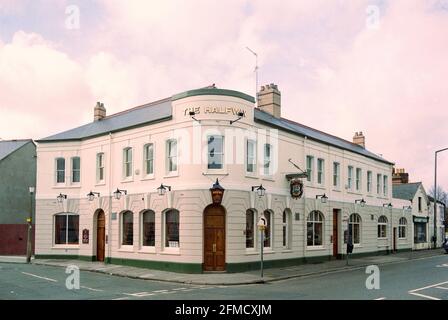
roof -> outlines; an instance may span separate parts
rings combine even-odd
[[[22,147],[26,144],[33,141],[30,139],[23,139],[21,140],[0,140],[0,161],[2,160],[14,152]]]
[[[414,197],[418,189],[422,183],[420,182],[415,182],[417,183],[397,184],[393,185],[392,188],[393,198],[401,199],[406,200],[412,200]]]
[[[45,142],[70,141],[76,141],[103,135],[112,132],[116,132],[157,122],[168,120],[172,118],[171,98],[161,100],[140,106],[115,114],[108,116],[101,120],[94,122],[42,139],[36,141],[40,143]]]
[[[203,88],[187,91],[174,95],[172,98],[173,101],[180,99],[181,99],[192,96],[205,95],[231,96],[243,99],[253,103],[255,103],[255,98],[251,96],[241,92],[232,90],[224,89],[219,89],[213,86],[209,87]]]
[[[393,163],[368,150],[363,147],[338,137],[326,133],[309,127],[291,120],[276,117],[257,108],[254,111],[255,119],[254,120],[289,132],[295,134],[320,142],[356,153],[381,162],[394,165]]]

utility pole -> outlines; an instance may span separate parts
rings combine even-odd
[[[434,248],[436,248],[437,244],[437,197],[437,159],[438,153],[448,150],[448,148],[446,148],[439,150],[435,151],[435,164],[434,183],[434,233],[433,238],[434,244]]]
[[[29,187],[30,199],[30,205],[29,216],[27,220],[28,225],[27,234],[27,244],[26,259],[27,263],[31,263],[32,247],[32,243],[31,239],[32,235],[32,227],[33,207],[33,196],[35,191],[35,187]]]

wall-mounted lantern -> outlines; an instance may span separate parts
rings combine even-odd
[[[61,194],[57,196],[57,199],[58,203],[63,203],[64,199],[67,199],[67,195],[65,194],[59,193]]]
[[[95,195],[97,195],[99,199],[100,195],[100,193],[96,192],[94,192],[90,191],[87,195],[89,201],[93,201],[95,197]]]
[[[386,203],[382,205],[384,206],[382,207],[388,207],[390,209],[394,206],[390,203]]]
[[[364,207],[366,203],[367,202],[363,199],[357,199],[356,201],[355,199],[355,204],[360,203],[361,207]]]
[[[158,194],[161,196],[165,195],[167,190],[170,191],[171,191],[171,186],[168,186],[161,184],[161,186],[157,188]]]
[[[244,112],[241,111],[237,113],[238,117],[236,120],[232,120],[230,121],[230,125],[231,125],[236,122],[242,119],[244,115]]]
[[[320,198],[321,199],[321,203],[325,204],[327,202],[328,198],[326,195],[327,194],[322,194],[324,195],[316,195],[316,199]]]
[[[221,204],[223,197],[224,192],[225,190],[219,183],[218,179],[216,179],[216,181],[210,189],[212,200],[214,204]]]
[[[252,186],[252,191],[256,191],[258,196],[261,197],[263,197],[265,194],[266,189],[261,185],[259,186]]]
[[[116,200],[120,200],[120,199],[122,195],[122,194],[127,195],[127,190],[121,190],[117,188],[117,190],[113,193]]]

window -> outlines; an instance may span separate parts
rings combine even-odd
[[[56,161],[56,182],[59,183],[65,183],[65,159],[63,158],[57,158]]]
[[[348,166],[348,182],[347,180],[348,189],[351,190],[353,186],[353,168],[352,166]]]
[[[80,158],[78,157],[74,157],[71,159],[72,165],[72,183],[79,183],[80,181],[80,169],[81,171],[80,164]]]
[[[362,173],[362,169],[358,168],[356,170],[356,190],[359,191],[361,190],[361,181]]]
[[[361,236],[361,218],[358,214],[354,213],[350,215],[349,224],[349,237],[351,237],[352,243],[355,244],[360,244]]]
[[[291,214],[289,210],[285,209],[283,212],[282,223],[282,244],[283,248],[289,248],[290,225]]]
[[[133,213],[130,211],[126,211],[122,213],[122,239],[121,244],[124,245],[129,245],[129,246],[133,245]]]
[[[385,174],[383,177],[383,192],[384,196],[387,196],[388,194],[388,178]]]
[[[178,248],[179,246],[179,212],[176,210],[168,210],[165,214],[165,247],[170,248]]]
[[[387,236],[387,218],[384,216],[380,216],[378,220],[378,238],[386,238]]]
[[[323,184],[324,182],[324,159],[317,159],[317,183],[319,184]]]
[[[381,194],[381,184],[382,176],[381,174],[377,174],[377,194]]]
[[[369,171],[367,173],[367,192],[370,193],[372,192],[372,173],[373,172]]]
[[[148,175],[152,175],[154,172],[154,148],[152,143],[148,144],[147,143],[144,147],[144,166],[145,174]]]
[[[246,233],[245,231],[246,237],[246,248],[249,249],[254,248],[255,242],[255,214],[253,210],[247,210],[246,213]]]
[[[265,144],[264,147],[264,175],[272,175],[272,145],[268,144]]]
[[[336,162],[334,162],[333,165],[333,186],[335,187],[339,187],[340,181],[340,164]]]
[[[313,170],[313,160],[314,160],[313,156],[307,156],[306,159],[306,163],[307,177],[307,181],[312,182]]]
[[[72,245],[79,244],[79,215],[76,214],[66,213],[55,215],[54,222],[55,232],[54,230],[55,240],[55,244]]]
[[[223,169],[224,151],[224,142],[223,144],[224,137],[222,136],[214,135],[208,137],[208,169]]]
[[[414,243],[423,243],[427,242],[426,229],[426,223],[416,222],[414,224]]]
[[[322,246],[323,242],[323,215],[321,212],[317,211],[313,211],[308,215],[307,228],[307,246]]]
[[[266,228],[264,234],[264,247],[271,247],[271,239],[272,233],[271,222],[272,216],[270,211],[266,210],[264,213],[264,217],[266,218],[266,224],[267,222]]]
[[[132,176],[132,148],[125,148],[123,151],[123,175],[126,179],[127,178]]]
[[[402,239],[405,238],[406,238],[406,227],[407,223],[406,218],[402,217],[399,219],[399,223],[398,232],[399,233],[398,237]]]
[[[104,175],[104,153],[98,153],[97,155],[96,168],[97,182],[101,182],[104,181],[105,176]]]
[[[150,210],[147,210],[142,213],[142,246],[146,246],[153,247],[155,246],[155,215],[154,211]]]
[[[247,140],[247,148],[246,171],[249,173],[255,173],[256,171],[256,144],[254,140]]]
[[[173,172],[177,171],[177,141],[175,140],[168,140],[167,143],[167,171],[169,172]]]
[[[421,212],[422,212],[422,197],[418,197],[418,211]]]

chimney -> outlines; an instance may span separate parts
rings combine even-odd
[[[97,102],[97,103],[94,109],[94,122],[99,121],[105,118],[106,116],[106,110],[103,103]]]
[[[365,137],[362,132],[356,132],[354,137],[353,138],[353,143],[358,145],[364,148],[365,148]]]
[[[276,84],[272,83],[268,85],[262,86],[260,90],[257,94],[258,108],[272,115],[277,118],[281,118],[281,94]]]
[[[392,182],[394,185],[399,184],[405,184],[409,183],[409,174],[404,171],[406,170],[401,168],[399,169],[395,169],[394,167],[392,177]]]

